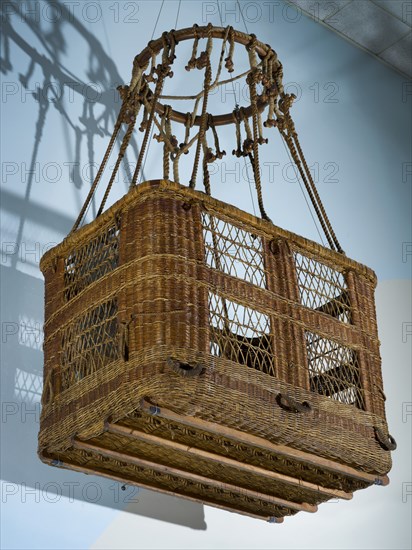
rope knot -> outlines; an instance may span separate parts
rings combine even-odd
[[[169,65],[168,62],[163,62],[165,63],[158,64],[156,68],[153,69],[153,72],[156,73],[157,77],[162,79],[168,77],[172,78],[174,74]],[[157,82],[157,79],[153,81]]]
[[[232,59],[229,56],[225,58],[225,68],[229,71],[227,72],[232,73],[234,70],[234,64]]]
[[[296,95],[292,93],[293,94],[284,94],[282,98],[279,101],[279,109],[285,114],[289,111],[295,99],[296,99]]]
[[[246,83],[249,85],[256,84],[262,81],[263,75],[262,71],[259,68],[255,67],[248,73],[246,80]]]
[[[121,111],[119,115],[122,123],[130,124],[135,122],[136,118],[136,114],[140,106],[140,100],[138,95],[132,95],[130,92],[130,87],[127,85],[121,85],[117,87],[122,103]]]
[[[250,139],[245,139],[243,143],[243,156],[246,156],[253,151],[254,141],[255,140],[248,138]]]
[[[207,52],[206,51],[202,51],[200,55],[195,61],[195,65],[196,69],[201,70],[207,66],[209,57]]]
[[[250,34],[250,40],[246,46],[246,50],[249,51],[256,49],[257,43],[257,38],[255,34]]]

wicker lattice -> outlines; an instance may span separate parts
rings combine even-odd
[[[206,194],[165,178],[133,186],[129,193],[88,225],[76,230],[42,258],[41,266],[46,282],[45,364],[39,454],[44,462],[88,473],[94,473],[272,521],[303,511],[315,511],[318,504],[334,497],[349,499],[354,491],[375,483],[385,485],[391,464],[389,451],[395,447],[386,425],[374,300],[375,274],[368,268],[351,260],[337,250],[328,249],[210,197],[207,170],[203,171]],[[148,102],[143,120],[154,123],[155,111],[165,113],[158,92],[126,96],[121,119],[133,126],[139,105]],[[248,35],[209,27],[193,31],[196,38],[217,36],[261,49],[262,66],[269,51]],[[150,45],[153,56],[162,43],[168,51],[159,70],[170,65],[176,42],[191,34],[187,28]],[[158,124],[166,129],[177,113],[167,109],[170,118]],[[278,104],[272,106],[277,126],[281,126]],[[248,116],[258,120],[253,101]],[[211,152],[204,146],[203,166]],[[165,160],[174,156],[165,145]],[[144,64],[135,61],[142,77]],[[170,126],[163,143],[172,137]],[[333,229],[328,236],[336,244]],[[321,216],[327,230],[329,220]]]

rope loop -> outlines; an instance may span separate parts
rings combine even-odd
[[[234,64],[233,60],[234,46],[235,42],[234,41],[234,30],[232,26],[228,26],[229,44],[229,51],[228,55],[225,59],[225,68],[229,71],[227,72],[231,73],[234,71]]]
[[[386,451],[392,451],[396,450],[397,446],[396,439],[395,441],[394,437],[389,434],[385,435],[385,434],[382,429],[378,427],[374,427],[375,437],[378,442],[382,448]]]
[[[309,402],[305,401],[301,403],[289,396],[279,393],[276,397],[276,401],[281,408],[289,412],[298,413],[306,413],[311,412],[312,408]]]
[[[183,363],[176,359],[169,357],[167,361],[168,366],[175,372],[180,375],[184,377],[188,377],[192,378],[201,375],[205,371],[205,367],[200,363],[193,365],[187,363]]]

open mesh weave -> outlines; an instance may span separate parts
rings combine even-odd
[[[210,267],[218,269],[229,275],[242,279],[262,288],[266,288],[266,281],[262,250],[262,242],[260,238],[228,222],[203,212],[202,219],[203,234],[205,246],[205,256],[206,264]]]
[[[93,282],[99,279],[117,267],[119,262],[120,217],[117,217],[112,225],[98,235],[83,246],[72,251],[65,259],[64,282],[66,299],[69,300],[73,298]]]
[[[343,274],[319,261],[295,252],[294,254],[298,284],[302,304],[312,309],[325,313],[342,321],[347,323],[351,323],[350,312],[350,306],[346,283]]]
[[[117,301],[113,299],[98,305],[93,309],[76,318],[66,326],[62,334],[61,357],[62,391],[88,375],[97,371],[101,368],[119,357],[119,352],[117,338],[118,325],[117,316]]]
[[[364,404],[363,393],[361,387],[358,359],[355,351],[334,341],[306,331],[306,338],[309,364],[310,384],[311,390],[346,404],[354,405],[359,408],[364,409]]]
[[[269,317],[262,313],[210,292],[209,297],[209,305],[211,332],[211,354],[220,357],[224,357],[242,366],[253,368],[271,376],[275,376],[273,361],[273,351],[271,342],[272,338]]]

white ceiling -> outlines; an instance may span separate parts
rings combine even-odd
[[[304,14],[321,23],[410,79],[412,74],[412,1],[400,0],[287,0],[292,4],[299,7]]]

